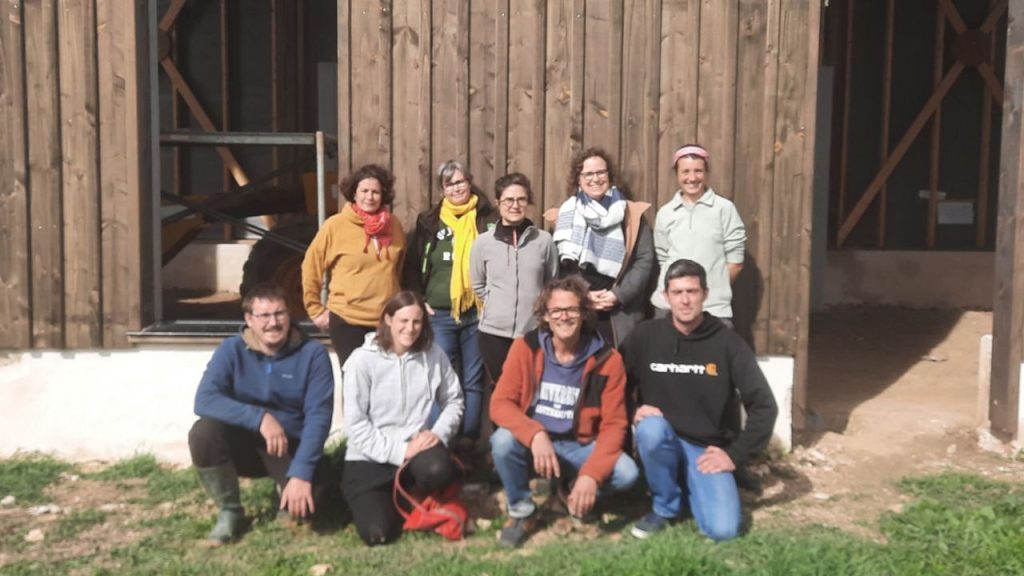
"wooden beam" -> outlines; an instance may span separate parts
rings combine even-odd
[[[169,32],[172,28],[180,12],[186,4],[188,0],[172,0],[171,4],[161,19],[158,25],[159,30],[165,33]]]
[[[846,48],[844,69],[842,123],[839,187],[837,206],[837,221],[841,223],[845,217],[846,206],[849,147],[849,125],[852,94],[852,75],[855,41],[854,26],[855,8],[856,0],[847,0],[846,27]],[[843,244],[839,240],[837,244]]]
[[[394,125],[402,127],[405,137],[395,139],[393,146],[393,168],[398,188],[404,192],[396,197],[394,212],[410,229],[418,213],[430,207],[432,184],[430,154],[431,34],[431,12],[429,3],[399,2],[394,5],[393,18],[392,76],[393,80],[392,104]],[[478,170],[471,160],[472,171],[479,177]],[[481,34],[485,38],[493,38],[493,34]],[[474,26],[473,30],[485,30]]]
[[[63,222],[65,347],[70,348],[96,348],[102,345],[100,289],[100,200],[99,187],[97,54],[95,5],[93,0],[64,0],[60,5],[58,22],[59,54],[60,106],[63,167]]]
[[[337,137],[338,149],[338,174],[341,179],[352,170],[352,136],[351,99],[352,31],[350,15],[350,0],[337,0],[336,8],[337,12],[337,95],[338,117]],[[339,200],[339,208],[344,204]]]
[[[352,164],[358,166],[372,162],[389,167],[391,163],[392,126],[390,108],[392,83],[391,66],[391,2],[387,0],[377,0],[359,3],[360,8],[353,7],[350,13],[352,42],[351,47],[351,88],[350,92],[351,120]]]
[[[659,163],[657,154],[659,115],[658,110],[660,58],[661,0],[643,0],[631,3],[630,9],[625,12],[623,50],[622,151],[620,155],[620,170],[624,180],[641,199],[651,201],[654,206],[646,215],[652,226],[657,206],[656,187]]]
[[[657,204],[661,205],[668,201],[678,189],[675,175],[667,168],[667,162],[680,146],[697,140],[698,112],[698,102],[697,91],[692,88],[698,83],[701,0],[663,1],[661,27],[661,47],[659,107],[659,139],[657,157],[660,166],[657,187]]]
[[[736,89],[736,58],[738,27],[738,1],[726,2],[705,2],[701,11],[697,92],[698,96],[698,114],[697,141],[709,151],[713,170],[710,182],[716,192],[730,199],[735,192],[733,181],[735,167],[734,152]]]
[[[55,0],[41,0],[24,4],[26,90],[27,98],[26,117],[30,119],[28,137],[30,243],[32,282],[32,343],[35,348],[64,348],[63,262],[61,182],[62,176],[56,11]]]
[[[546,45],[547,72],[545,90],[545,125],[544,142],[561,144],[544,146],[544,172],[542,181],[533,180],[535,196],[541,190],[544,197],[536,199],[541,213],[547,208],[558,206],[566,197],[566,173],[574,156],[582,150],[584,65],[584,0],[558,0],[549,4],[547,14]]]
[[[522,172],[535,177],[544,173],[544,133],[545,115],[544,102],[545,72],[545,56],[546,0],[511,0],[510,5],[510,53],[516,56],[509,63],[508,106],[508,170]],[[531,216],[540,223],[539,213],[535,211]]]
[[[231,98],[229,34],[230,30],[229,19],[228,0],[219,0],[219,34],[220,78],[221,122],[221,130],[227,133],[230,129]],[[232,176],[226,165],[222,165],[222,192],[229,192],[231,188]],[[222,238],[225,242],[234,239],[233,225],[224,222],[221,226]],[[176,146],[175,150],[182,148]],[[166,248],[162,252],[167,253]]]
[[[608,151],[613,159],[618,161],[620,152],[621,103],[623,12],[623,0],[587,0],[584,14],[585,28],[585,56],[583,136],[584,147],[599,146]]]
[[[926,103],[894,149],[893,153],[877,174],[841,225],[837,241],[839,247],[843,244],[878,193],[882,184],[891,174],[927,122],[935,111],[964,68],[962,63],[956,61],[946,74],[936,90]]]
[[[883,164],[887,158],[889,151],[890,128],[891,122],[891,105],[894,43],[895,11],[895,0],[886,0],[885,43],[885,60],[883,70],[883,78],[881,132],[880,160]],[[881,189],[878,210],[877,246],[882,249],[885,245],[887,200],[887,185],[883,184]]]
[[[5,318],[5,329],[0,331],[0,349],[25,350],[31,345],[30,275],[30,260],[28,218],[25,78],[22,15],[23,3],[15,0],[0,3],[0,318]]]
[[[986,85],[986,95],[982,103],[981,128],[981,144],[979,148],[979,163],[978,196],[976,206],[976,231],[975,244],[977,248],[984,248],[988,238],[988,206],[990,179],[991,149],[993,104],[992,99],[988,97],[992,92]],[[996,34],[990,34],[990,54],[994,54],[996,46]],[[990,5],[994,4],[990,0]]]
[[[1003,111],[1002,134],[995,256],[995,284],[993,308],[993,344],[989,416],[993,433],[1005,439],[1016,438],[1019,433],[1019,383],[1024,335],[1024,256],[1024,181],[1024,74],[1024,2],[1013,2],[1009,9],[1005,73],[1004,77],[1007,88]]]
[[[927,247],[933,248],[935,244],[937,218],[939,174],[939,164],[941,148],[941,122],[942,112],[941,100],[937,106],[932,120],[929,161],[929,192],[928,201],[926,243]],[[951,5],[950,0],[941,0],[936,11],[936,21],[933,63],[933,91],[942,80],[944,67],[945,41],[945,24],[947,17],[952,22],[955,30],[959,33],[966,29],[955,8]]]
[[[431,33],[433,66],[432,70],[430,107],[431,111],[431,166],[435,168],[447,160],[456,159],[465,162],[468,157],[469,115],[469,27],[470,17],[468,0],[435,0],[432,4],[432,29]],[[432,191],[438,199],[440,192],[432,178]]]

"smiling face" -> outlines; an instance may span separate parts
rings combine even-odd
[[[507,187],[503,190],[499,199],[499,213],[501,217],[503,226],[515,226],[519,224],[524,220],[529,197],[526,189],[520,185],[514,184]]]
[[[452,175],[450,179],[446,181],[443,190],[444,196],[451,204],[456,206],[464,204],[469,201],[471,194],[471,182],[464,176],[463,172],[456,170]]]
[[[290,326],[290,317],[285,300],[257,298],[252,303],[252,311],[245,313],[244,318],[247,326],[256,339],[261,352],[268,355],[273,355],[284,345],[288,338]]]
[[[587,196],[593,199],[601,199],[609,189],[610,185],[608,166],[605,160],[599,156],[591,156],[584,161],[578,183],[580,187]]]
[[[354,202],[363,211],[370,214],[375,213],[381,208],[382,202],[382,187],[380,182],[375,178],[366,178],[359,181],[354,196]]]
[[[677,181],[685,199],[694,202],[700,198],[705,193],[706,163],[703,158],[683,157],[678,160],[676,166],[676,171]]]
[[[696,276],[683,276],[670,279],[664,294],[670,306],[673,322],[676,327],[685,334],[688,334],[699,325],[703,317],[703,304],[707,297],[708,291],[700,286],[700,278]]]
[[[385,321],[391,333],[392,352],[397,355],[402,355],[411,349],[415,344],[423,330],[423,311],[420,306],[412,304],[398,309],[393,316],[385,316]]]
[[[554,338],[565,343],[573,343],[579,338],[583,324],[581,302],[575,293],[565,290],[556,289],[552,291],[547,303],[544,318]]]

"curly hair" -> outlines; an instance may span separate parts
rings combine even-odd
[[[394,199],[394,189],[395,177],[385,168],[376,164],[365,164],[343,180],[339,186],[341,193],[346,200],[350,202],[354,202],[354,197],[359,185],[360,181],[370,178],[376,179],[381,185],[382,200],[381,201],[382,205],[391,205]]]
[[[592,332],[597,330],[597,315],[589,298],[589,287],[585,280],[578,274],[571,274],[563,277],[550,280],[544,287],[534,303],[533,311],[539,327],[550,330],[548,323],[545,318],[547,311],[547,305],[553,293],[557,290],[569,292],[577,297],[581,311],[582,327],[584,332]]]
[[[590,147],[574,157],[571,167],[570,174],[567,183],[567,196],[571,197],[575,195],[580,188],[579,182],[583,169],[584,162],[588,159],[595,157],[600,158],[605,161],[608,171],[607,175],[609,186],[616,186],[626,199],[631,199],[631,194],[627,186],[623,183],[618,181],[618,176],[615,165],[607,151],[599,147]]]

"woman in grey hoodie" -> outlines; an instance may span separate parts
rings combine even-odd
[[[521,336],[536,326],[532,308],[534,302],[546,283],[558,274],[558,255],[550,233],[535,227],[526,216],[526,208],[533,203],[531,184],[527,177],[520,173],[511,173],[498,179],[495,184],[495,195],[499,208],[500,220],[494,229],[481,234],[474,243],[470,256],[470,274],[472,287],[484,304],[478,327],[480,348],[484,363],[492,382],[496,383],[501,375],[503,363],[514,338]]]
[[[428,493],[441,490],[458,478],[446,445],[459,428],[464,406],[459,380],[446,355],[434,341],[423,299],[413,291],[402,291],[385,303],[376,332],[367,335],[364,344],[353,352],[343,367],[343,407],[348,437],[342,488],[359,535],[368,546],[393,542],[401,533],[403,521],[392,500],[392,489],[396,474],[402,464],[409,462],[401,481]]]

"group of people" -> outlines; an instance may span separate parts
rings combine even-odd
[[[391,493],[396,481],[423,494],[438,492],[459,479],[460,467],[452,455],[472,452],[487,417],[495,428],[489,439],[494,467],[505,491],[508,519],[499,538],[507,546],[519,546],[537,525],[537,510],[529,486],[531,474],[549,479],[571,516],[587,520],[602,497],[632,488],[640,476],[631,437],[652,499],[652,509],[631,528],[640,539],[661,530],[688,506],[702,532],[717,541],[737,536],[740,526],[739,496],[733,472],[768,445],[778,408],[750,348],[731,328],[731,286],[743,264],[745,231],[735,206],[706,185],[710,157],[703,147],[688,144],[675,152],[671,162],[680,190],[659,210],[652,230],[645,215],[651,204],[632,201],[607,152],[591,147],[574,160],[563,205],[544,214],[551,234],[525,216],[534,194],[528,177],[514,172],[496,180],[493,206],[458,160],[443,163],[437,174],[441,200],[419,216],[410,238],[388,209],[394,198],[394,179],[382,166],[364,165],[340,185],[347,205],[326,221],[307,251],[302,268],[305,308],[315,325],[328,332],[342,369],[343,410],[348,440],[341,486],[359,536],[369,545],[391,542],[401,534],[403,520]],[[244,328],[217,348],[198,388],[195,409],[200,418],[188,436],[194,465],[221,513],[208,539],[225,543],[245,529],[237,476],[270,475],[278,485],[281,510],[299,518],[313,514],[326,478],[322,454],[331,418],[334,384],[326,351],[294,326],[281,288],[262,284],[243,296]],[[494,382],[489,405],[484,407],[486,382]],[[746,408],[745,426],[739,425],[738,406]]]

